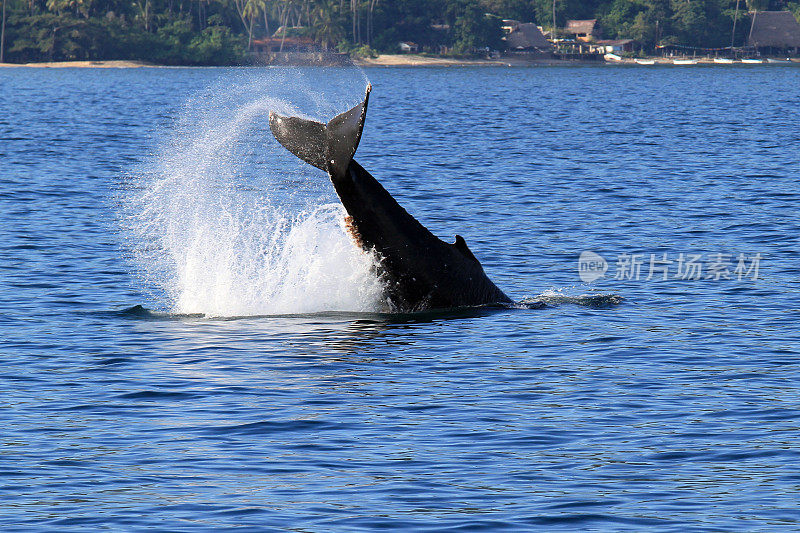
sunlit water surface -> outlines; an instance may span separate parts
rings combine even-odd
[[[794,530],[798,529],[800,380],[798,210],[800,179],[800,68],[723,66],[693,69],[580,67],[552,68],[279,70],[275,69],[0,70],[0,447],[0,526],[5,530],[151,529],[436,530]],[[540,309],[485,309],[409,315],[381,314],[381,292],[370,259],[353,246],[343,228],[341,208],[324,174],[297,161],[274,142],[266,126],[269,109],[325,119],[357,103],[368,80],[375,86],[358,158],[417,219],[446,241],[462,234],[492,279],[514,299],[545,303]],[[592,251],[609,262],[605,277],[584,284],[577,263],[582,251]],[[691,254],[703,271],[685,270]]]

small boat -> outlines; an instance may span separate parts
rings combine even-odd
[[[767,63],[772,64],[787,64],[791,63],[791,60],[787,59],[779,59],[767,58]]]
[[[714,63],[723,64],[730,64],[734,63],[734,60],[729,58],[714,58]]]
[[[655,64],[655,60],[649,59],[651,60],[641,59],[634,59],[635,63],[641,65],[653,65]]]
[[[622,57],[618,55],[611,53],[606,53],[603,58],[607,61],[622,61]]]
[[[741,63],[746,64],[760,64],[764,62],[760,59],[749,59],[743,58],[745,59],[741,59]]]
[[[697,64],[698,60],[688,59],[674,59],[672,64],[679,65],[693,65]]]

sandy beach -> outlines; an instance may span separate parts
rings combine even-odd
[[[469,60],[450,58],[425,56],[416,54],[382,54],[374,58],[364,58],[354,59],[355,64],[361,66],[459,66],[505,66],[508,62],[481,59]]]
[[[422,67],[477,66],[516,66],[577,64],[573,61],[550,60],[522,61],[516,58],[505,58],[505,60],[495,60],[475,59],[471,60],[442,57],[434,57],[415,54],[383,54],[373,58],[361,58],[353,59],[353,64],[362,67],[395,67],[399,66]],[[17,68],[23,67],[34,68],[137,68],[148,67],[153,68],[162,66],[140,61],[122,60],[109,60],[107,61],[71,61],[16,64],[12,63],[0,63],[0,67]],[[635,65],[638,61],[631,58],[625,58],[618,61],[593,61],[588,63],[595,64],[624,65]],[[673,58],[649,57],[656,64],[673,64]],[[712,58],[703,57],[695,59],[698,64],[715,64]],[[800,59],[791,58],[790,62],[795,64],[800,63]]]
[[[44,68],[136,68],[157,66],[140,61],[118,60],[111,60],[109,61],[78,61],[56,62],[32,63],[21,64],[9,63],[0,63],[0,67],[21,67]]]
[[[362,67],[383,66],[492,66],[505,65],[508,63],[501,61],[483,60],[479,59],[473,60],[466,60],[450,58],[434,57],[412,54],[395,55],[391,54],[384,54],[374,58],[360,58],[352,60],[354,64]],[[0,67],[60,68],[128,68],[159,67],[156,65],[140,61],[118,60],[111,60],[107,61],[71,61],[16,64],[12,63],[0,63]]]

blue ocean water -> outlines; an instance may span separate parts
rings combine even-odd
[[[0,527],[5,530],[155,529],[160,530],[614,530],[707,531],[799,529],[800,383],[798,212],[800,197],[800,68],[772,66],[722,67],[621,67],[356,69],[0,69]],[[358,158],[417,219],[446,241],[461,233],[497,285],[515,299],[544,303],[537,309],[486,309],[400,315],[382,313],[368,263],[343,233],[335,194],[323,174],[298,162],[272,140],[265,122],[269,109],[328,117],[357,102],[368,79],[374,87]]]

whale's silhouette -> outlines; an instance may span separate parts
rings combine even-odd
[[[361,103],[324,124],[296,117],[286,117],[270,112],[270,128],[277,140],[294,155],[310,164],[327,172],[348,214],[347,223],[356,241],[363,249],[376,252],[381,270],[380,275],[385,281],[387,300],[393,311],[404,312],[495,304],[507,304],[512,302],[486,275],[480,263],[469,249],[461,235],[456,235],[453,245],[439,239],[400,206],[376,179],[353,159],[362,134],[371,86],[367,86],[365,98]]]

